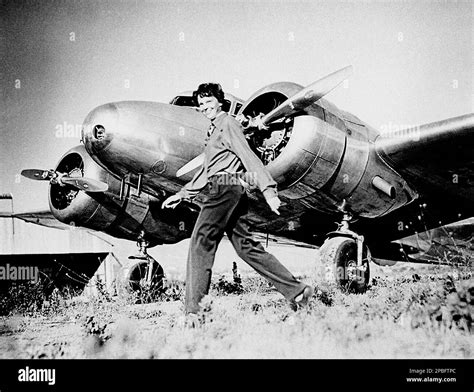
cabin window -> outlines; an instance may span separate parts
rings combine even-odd
[[[194,100],[192,96],[176,96],[176,97],[172,99],[171,104],[179,106],[196,107]],[[225,99],[222,108],[225,112],[229,112],[232,104],[233,103],[229,100]]]

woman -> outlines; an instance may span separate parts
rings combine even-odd
[[[174,208],[183,200],[193,200],[206,186],[209,194],[203,204],[191,237],[187,263],[185,310],[187,314],[196,314],[200,309],[199,302],[208,293],[216,250],[225,232],[238,255],[264,277],[271,282],[282,295],[289,300],[293,309],[306,305],[313,292],[313,288],[299,281],[272,255],[265,251],[262,245],[253,239],[249,229],[249,223],[245,217],[248,212],[248,200],[242,178],[252,177],[262,192],[271,210],[277,213],[281,203],[277,195],[276,184],[263,164],[251,150],[244,136],[242,127],[239,122],[222,110],[224,99],[224,92],[219,84],[209,83],[200,85],[192,94],[201,112],[212,122],[206,138],[205,157],[203,165],[190,182],[185,185],[178,193],[167,198],[163,203],[162,208]]]

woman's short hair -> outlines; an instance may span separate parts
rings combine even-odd
[[[197,100],[198,96],[202,97],[206,97],[213,96],[217,99],[219,103],[224,104],[225,102],[225,98],[224,93],[220,84],[216,83],[203,83],[198,86],[198,89],[193,92],[193,98],[197,106],[198,102]]]

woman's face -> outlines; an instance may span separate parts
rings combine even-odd
[[[216,97],[212,96],[203,96],[205,97],[198,96],[197,99],[199,107],[199,109],[206,117],[212,121],[212,120],[216,118],[217,114],[221,111],[222,104],[218,101]]]

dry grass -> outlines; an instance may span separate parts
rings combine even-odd
[[[250,273],[235,284],[229,276],[216,277],[200,317],[203,323],[199,328],[189,328],[182,325],[183,307],[183,282],[170,282],[161,302],[135,305],[133,298],[127,300],[111,298],[104,292],[93,298],[73,297],[57,293],[41,303],[33,289],[32,304],[28,304],[26,293],[21,296],[23,302],[8,310],[8,316],[3,316],[0,328],[0,350],[2,358],[473,358],[474,342],[472,338],[474,310],[474,279],[470,270],[452,270],[444,268],[430,268],[420,273],[403,267],[387,274],[381,273],[374,278],[368,291],[363,295],[347,294],[309,278],[305,280],[314,284],[318,289],[308,308],[296,313],[290,310],[285,300],[257,275]]]

